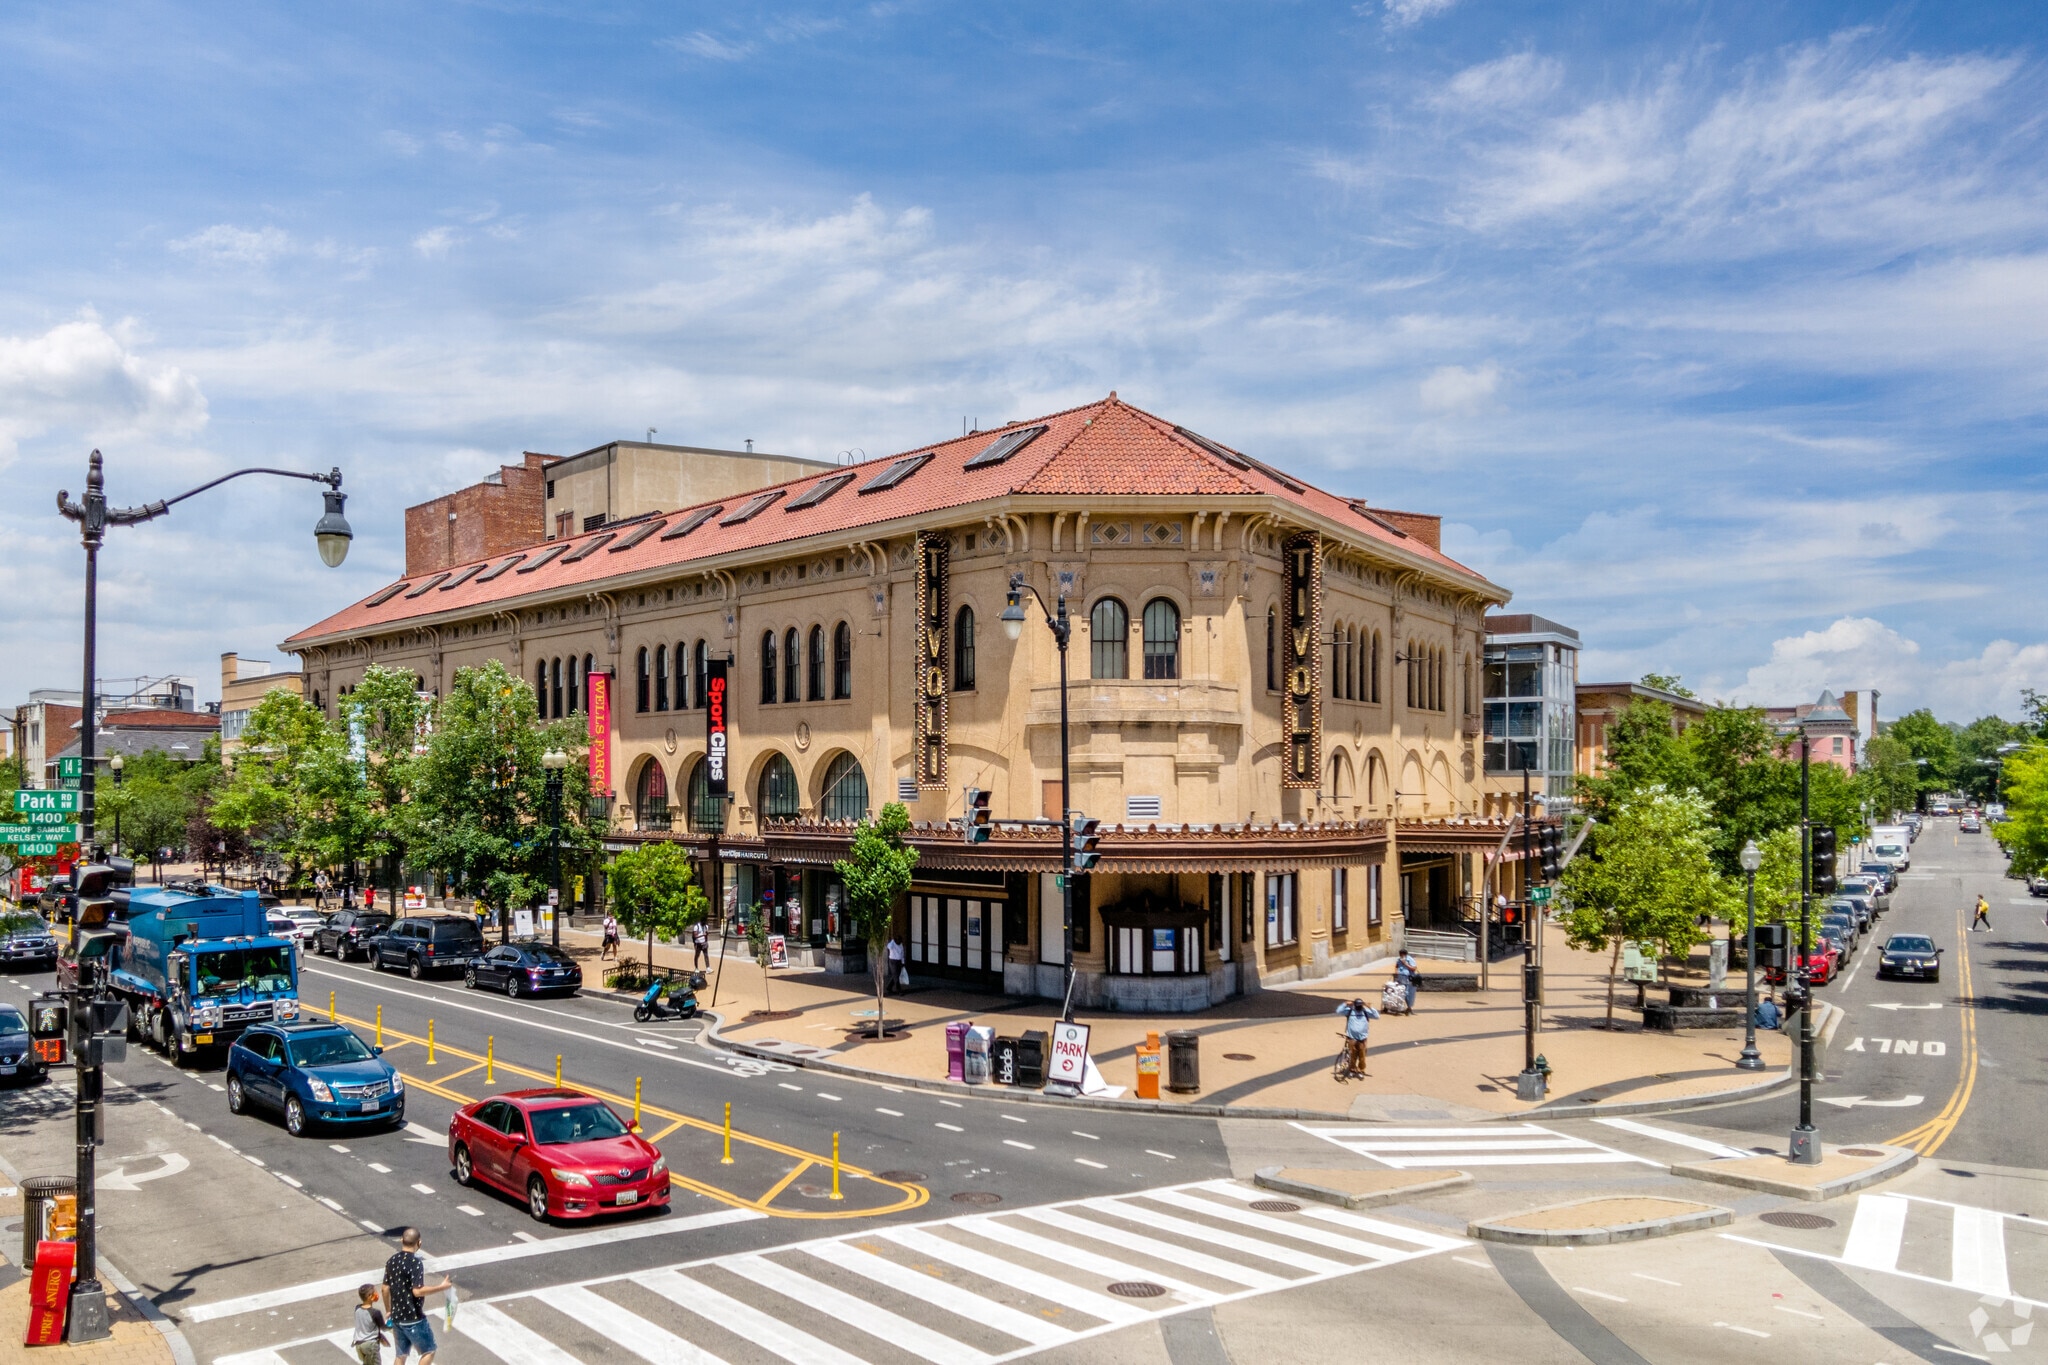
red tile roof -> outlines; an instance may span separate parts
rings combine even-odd
[[[566,588],[597,588],[608,579],[638,571],[686,564],[818,536],[845,536],[857,529],[1010,497],[1265,495],[1280,498],[1342,526],[1353,536],[1413,556],[1483,588],[1485,580],[1423,541],[1361,511],[1353,501],[1321,491],[1123,402],[1113,393],[1098,402],[863,463],[854,469],[858,479],[810,506],[801,494],[844,470],[824,471],[778,486],[788,494],[744,521],[733,523],[731,514],[755,495],[723,499],[726,512],[671,540],[690,508],[667,514],[663,530],[630,547],[561,556],[535,573],[506,572],[474,575],[420,592],[421,577],[390,585],[292,636],[287,647],[399,624],[414,618],[495,607],[525,596],[557,593]],[[1034,425],[1045,429],[1003,460],[976,468],[965,467],[997,438]],[[928,452],[934,457],[895,486],[871,493],[859,491],[897,459]],[[591,535],[619,535],[617,526]],[[544,550],[532,547],[527,562]]]

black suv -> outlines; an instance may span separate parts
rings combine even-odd
[[[401,967],[415,980],[436,972],[462,970],[485,950],[484,940],[475,920],[460,915],[414,916],[394,922],[381,934],[367,941],[370,963],[374,968]]]
[[[33,912],[0,913],[0,966],[15,967],[25,963],[51,969],[55,967],[58,955],[57,943],[47,923]]]
[[[332,914],[312,934],[313,951],[345,961],[366,952],[369,940],[383,933],[393,922],[393,916],[385,912],[354,909],[345,909]]]

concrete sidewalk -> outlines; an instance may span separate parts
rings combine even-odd
[[[1535,1045],[1553,1069],[1550,1097],[1542,1105],[1516,1099],[1514,1078],[1525,1060],[1519,962],[1496,965],[1489,990],[1420,993],[1414,1015],[1381,1017],[1373,1026],[1367,1078],[1343,1083],[1331,1075],[1341,1039],[1337,1005],[1358,996],[1377,1008],[1391,962],[1355,974],[1272,989],[1193,1015],[1078,1014],[1091,1028],[1091,1051],[1106,1080],[1133,1098],[1136,1050],[1149,1031],[1192,1030],[1200,1036],[1200,1093],[1160,1096],[1165,1103],[1396,1120],[1491,1118],[1537,1112],[1615,1112],[1618,1106],[1674,1107],[1783,1083],[1793,1050],[1782,1033],[1759,1034],[1766,1071],[1736,1070],[1743,1037],[1739,1028],[1670,1033],[1645,1032],[1634,1009],[1617,1007],[1614,1033],[1605,1029],[1606,958],[1572,951],[1554,925],[1546,938],[1546,1007]],[[945,1023],[966,1021],[990,1025],[1001,1035],[1051,1027],[1057,1002],[1016,1000],[943,988],[917,989],[888,998],[889,1039],[870,1038],[875,1006],[870,979],[807,969],[777,970],[764,990],[763,973],[734,940],[720,972],[713,942],[713,985],[699,999],[719,1016],[718,1041],[921,1084],[945,1081]],[[586,963],[586,980],[596,987],[594,934],[570,929],[563,938]],[[657,966],[688,966],[688,948],[656,945]],[[1424,976],[1474,970],[1469,964],[1422,962]],[[645,958],[643,942],[624,946],[625,957]],[[1616,1000],[1632,1006],[1634,988],[1620,988]]]

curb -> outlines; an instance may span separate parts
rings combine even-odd
[[[1912,1149],[1884,1147],[1890,1154],[1887,1159],[1855,1174],[1813,1186],[1772,1179],[1768,1176],[1724,1169],[1727,1162],[1709,1162],[1679,1165],[1670,1168],[1672,1174],[1812,1202],[1820,1202],[1864,1189],[1902,1174],[1917,1164],[1920,1155]],[[1867,1144],[1881,1148],[1885,1144]]]
[[[1612,1245],[1669,1236],[1732,1223],[1732,1210],[1710,1205],[1688,1213],[1630,1223],[1580,1228],[1540,1229],[1477,1221],[1468,1224],[1467,1234],[1477,1240],[1522,1246],[1565,1247]],[[1577,1207],[1587,1200],[1530,1210],[1516,1216]]]
[[[1270,1166],[1258,1169],[1253,1178],[1253,1184],[1278,1192],[1354,1210],[1401,1202],[1411,1197],[1433,1193],[1471,1183],[1471,1176],[1464,1172],[1451,1172],[1440,1178],[1387,1190],[1367,1193],[1353,1193],[1307,1182],[1286,1179],[1280,1173],[1285,1167]]]

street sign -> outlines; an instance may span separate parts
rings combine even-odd
[[[78,838],[77,826],[70,825],[54,826],[12,823],[0,825],[0,844],[15,843],[23,841],[43,841],[76,842]]]
[[[76,779],[81,777],[83,773],[83,760],[81,756],[70,756],[58,758],[58,777],[66,779]]]
[[[1529,899],[1532,904],[1542,905],[1548,903],[1552,896],[1552,888],[1545,886],[1537,886],[1530,889],[1529,894]]]
[[[23,812],[75,812],[79,810],[79,793],[75,791],[18,789],[15,793],[15,810]]]
[[[15,823],[48,826],[70,826],[76,824],[76,810],[68,809],[29,811],[18,811]]]
[[[16,856],[23,857],[53,857],[59,854],[60,849],[70,845],[61,845],[54,841],[39,841],[35,842],[23,841],[14,845]]]

